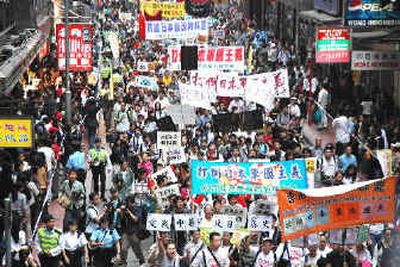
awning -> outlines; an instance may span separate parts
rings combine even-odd
[[[330,24],[331,23],[336,23],[342,21],[342,18],[340,17],[335,17],[322,12],[320,12],[316,10],[307,10],[305,11],[301,11],[299,14],[299,16],[319,22]]]

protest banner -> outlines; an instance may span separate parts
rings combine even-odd
[[[183,147],[175,147],[171,148],[167,148],[163,150],[162,151],[162,155],[164,160],[168,162],[169,164],[173,165],[180,164],[186,162],[186,157],[185,152]]]
[[[248,162],[238,163],[231,163],[211,162],[192,160],[192,194],[275,194],[276,189],[283,188],[290,188],[303,189],[307,188],[307,178],[305,160],[274,162],[260,162],[252,163]]]
[[[361,243],[367,241],[369,238],[369,229],[368,225],[362,225],[359,229],[358,235],[357,238],[357,243]]]
[[[206,90],[213,92],[218,96],[236,97],[245,97],[243,96],[252,97],[245,91],[251,90],[255,86],[258,90],[262,90],[267,94],[272,94],[278,98],[289,98],[289,82],[287,69],[279,69],[278,71],[246,76],[239,76],[238,73],[201,72],[192,72],[190,78],[191,85],[198,86]],[[265,90],[265,88],[272,88],[272,92],[269,90]],[[252,82],[248,82],[251,78]]]
[[[189,105],[169,105],[165,110],[166,114],[171,117],[174,123],[174,124],[181,125],[195,125],[196,121],[196,115],[194,107]]]
[[[215,214],[212,218],[212,228],[214,231],[221,232],[234,232],[234,231],[236,227],[236,218],[234,217],[236,216]]]
[[[221,207],[221,212],[222,214],[234,216],[236,219],[236,227],[240,228],[245,227],[246,223],[247,215],[247,210],[242,207],[241,205],[237,204],[233,206],[231,205],[225,205]]]
[[[191,39],[196,38],[200,36],[208,36],[208,23],[207,18],[202,18],[198,19],[187,19],[183,20],[161,21],[145,21],[145,35],[147,40],[152,40],[175,39]]]
[[[216,70],[221,71],[234,71],[243,72],[245,67],[244,60],[244,47],[236,46],[224,46],[220,47],[198,47],[198,71],[212,71]],[[181,70],[181,47],[173,47],[169,46],[168,49],[168,67],[170,70],[177,71]]]
[[[199,225],[198,220],[198,216],[195,214],[174,214],[174,221],[175,231],[194,231],[198,230]]]
[[[147,76],[143,76],[141,75],[137,77],[137,86],[149,89],[153,91],[157,91],[159,87],[158,85],[157,78]]]
[[[246,101],[251,102],[251,101],[263,106],[267,112],[271,111],[274,109],[275,105],[275,92],[273,87],[272,86],[268,86],[264,87],[260,85],[259,81],[254,79],[250,79],[247,81],[247,85],[245,93],[245,97]]]
[[[261,231],[267,233],[265,237],[272,238],[273,236],[274,231],[273,226],[273,221],[272,216],[266,216],[250,215],[248,221],[248,228],[252,231]]]
[[[161,18],[169,18],[167,19],[176,18],[184,18],[186,14],[185,7],[185,2],[168,2],[146,1],[141,1],[140,5],[140,9],[150,16],[154,16],[161,12]]]
[[[88,24],[70,24],[68,28],[69,42],[69,57],[70,57],[69,61],[70,65],[69,66],[71,71],[92,71],[92,64],[93,57],[92,52],[93,47],[92,44],[92,25]],[[61,71],[65,70],[66,45],[66,41],[65,24],[58,24],[56,27],[57,51],[58,65],[58,69]]]
[[[142,72],[146,72],[150,71],[150,67],[148,66],[152,63],[140,61],[137,64],[137,71]]]
[[[388,222],[393,222],[395,215],[394,211],[395,207],[394,200],[395,195],[396,177],[389,177],[381,180],[373,180],[356,184],[331,187],[327,190],[326,188],[304,190],[282,189],[278,190],[279,215],[283,241],[285,241],[312,233],[355,226],[365,224]]]
[[[179,85],[181,100],[182,105],[186,105],[198,108],[209,109],[211,109],[211,106],[209,98],[208,91],[201,88],[202,87],[179,83]]]
[[[174,172],[171,167],[172,166],[168,166],[164,168],[163,169],[156,172],[151,175],[152,178],[156,181],[161,177],[165,177],[167,178],[169,182],[173,183],[177,182],[177,178]]]
[[[0,147],[7,148],[28,148],[32,147],[34,138],[33,133],[32,123],[32,119],[28,118],[22,118],[2,117],[0,120]]]
[[[169,200],[168,198],[173,195],[180,195],[180,190],[178,185],[177,184],[173,184],[165,187],[159,188],[155,190],[155,194],[158,201],[163,208],[165,208],[169,206]]]
[[[181,145],[181,132],[173,132],[157,131],[157,149],[166,149],[176,147],[180,147]]]
[[[390,149],[383,149],[379,150],[375,150],[376,156],[382,168],[382,171],[384,176],[388,176],[393,174],[393,163],[392,150]]]
[[[274,200],[260,199],[256,200],[253,205],[254,205],[254,209],[249,210],[253,215],[264,216],[270,214],[276,214],[278,210],[277,200],[275,196],[269,196],[275,198]]]
[[[146,226],[146,230],[151,231],[171,232],[171,229],[172,215],[168,214],[149,213],[147,216]]]

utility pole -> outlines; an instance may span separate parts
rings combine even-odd
[[[6,248],[6,265],[7,267],[11,267],[12,265],[11,245],[11,238],[12,218],[11,205],[11,201],[10,197],[4,199],[4,214],[3,212],[4,218],[4,228],[5,232]]]
[[[69,41],[70,43],[69,34],[69,0],[65,0],[65,8],[64,12],[65,16],[65,33],[66,39],[65,43],[66,49],[65,68],[66,72],[66,110],[67,124],[71,126],[71,119],[72,115],[71,108],[71,100],[72,94],[70,88],[70,79],[69,75],[70,71],[70,48]]]

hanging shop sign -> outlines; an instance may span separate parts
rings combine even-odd
[[[351,64],[351,69],[354,70],[359,71],[382,70],[400,70],[400,53],[395,51],[352,51]]]
[[[28,148],[32,147],[33,142],[32,125],[32,120],[29,118],[0,118],[0,147],[13,148]]]
[[[351,39],[351,29],[347,27],[317,27],[316,46],[316,63],[347,63],[350,61]]]

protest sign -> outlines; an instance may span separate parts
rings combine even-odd
[[[234,232],[234,231],[236,227],[236,218],[234,217],[236,216],[215,214],[212,218],[212,228],[214,231],[221,232]]]
[[[147,76],[138,76],[137,79],[137,86],[149,89],[153,91],[157,91],[159,87],[158,88],[158,83],[156,78]]]
[[[250,215],[248,221],[248,228],[252,231],[260,231],[268,233],[266,237],[271,238],[273,237],[273,231],[274,233],[273,225],[273,221],[272,216],[264,216]]]
[[[181,132],[173,132],[157,131],[157,149],[166,149],[176,147],[180,147],[181,145]]]
[[[263,106],[267,112],[272,111],[275,106],[275,92],[273,87],[271,86],[267,86],[265,87],[261,85],[261,87],[259,81],[254,79],[250,79],[247,81],[247,85],[245,93],[245,97],[246,101],[251,102],[251,101]]]
[[[307,188],[307,181],[305,161],[301,160],[276,162],[269,163],[265,162],[252,163],[248,162],[238,163],[231,163],[211,162],[192,160],[192,192],[195,194],[275,194],[276,189],[283,188],[295,188],[302,189]]]
[[[282,189],[278,191],[279,214],[283,240],[285,241],[312,233],[354,226],[367,223],[393,222],[394,218],[394,210],[395,206],[394,202],[396,181],[396,177],[389,177],[381,180],[376,180],[350,185],[346,185],[331,187],[327,190],[326,188],[303,190]]]
[[[175,231],[194,231],[198,230],[199,223],[198,222],[198,216],[195,214],[174,214],[174,221]]]
[[[386,176],[392,175],[393,165],[392,150],[390,149],[383,149],[379,150],[375,150],[377,158],[382,168],[383,175]]]
[[[32,122],[32,118],[10,118],[4,117],[0,119],[0,147],[7,148],[28,148],[32,147],[34,138],[33,133]]]
[[[315,177],[316,167],[316,157],[305,158],[306,162],[306,166],[308,183],[308,187],[309,189],[314,188]]]
[[[199,47],[198,52],[198,71],[212,71],[216,70],[223,71],[223,70],[230,71],[234,71],[243,72],[245,67],[244,60],[244,47],[234,46],[224,46],[220,47]],[[181,47],[168,47],[168,68],[171,70],[177,71],[181,70]]]
[[[243,239],[244,238],[249,235],[251,231],[249,229],[237,228],[236,228],[233,233],[231,240],[232,245],[237,246],[239,246],[241,242]],[[212,228],[202,227],[200,227],[200,241],[201,239],[204,243],[204,244],[208,246],[209,244],[209,237],[210,233],[214,231]]]
[[[233,206],[231,205],[225,205],[221,207],[221,212],[222,214],[234,216],[236,219],[236,227],[245,227],[246,224],[247,210],[242,207],[241,205],[237,204]]]
[[[150,213],[147,215],[146,228],[149,231],[156,231],[169,232],[171,231],[171,227],[172,217],[170,214],[164,214]]]
[[[155,190],[155,194],[158,201],[163,208],[164,208],[168,207],[169,203],[169,199],[168,198],[173,195],[180,195],[180,190],[178,185],[176,184],[174,184],[169,186],[160,188]]]
[[[168,166],[164,168],[163,169],[152,174],[151,176],[154,180],[158,180],[159,177],[165,177],[167,178],[169,182],[173,183],[177,182],[177,178],[174,172],[171,167],[172,166]]]
[[[175,39],[189,39],[196,38],[199,36],[208,36],[208,23],[207,18],[202,18],[198,19],[187,19],[183,20],[161,21],[145,21],[145,35],[147,40],[152,40]]]
[[[254,209],[251,210],[254,215],[263,216],[270,214],[276,214],[278,210],[277,200],[269,200],[259,199],[252,203],[254,203]]]
[[[152,63],[139,61],[137,64],[137,71],[142,72],[148,72],[150,70],[149,65]]]
[[[341,229],[333,230],[329,231],[329,239],[330,243],[334,244],[338,244],[353,245],[357,243],[357,238],[359,230],[356,228],[348,228],[346,229]]]
[[[173,147],[171,148],[167,148],[162,150],[162,156],[165,161],[172,165],[180,164],[186,162],[186,157],[185,152],[183,147]]]
[[[262,90],[267,94],[272,94],[278,98],[285,98],[289,97],[289,82],[287,69],[279,69],[278,71],[246,76],[239,76],[238,73],[229,73],[207,72],[191,72],[190,81],[192,85],[201,87],[215,93],[218,96],[226,96],[231,97],[235,96],[242,97],[246,95],[245,92],[255,86],[258,90]],[[264,88],[272,88],[272,93],[269,89],[268,91]],[[248,93],[246,97],[251,97]],[[248,83],[251,78],[252,82]]]
[[[147,1],[141,1],[140,8],[143,11],[150,16],[154,16],[161,12],[161,18],[184,18],[186,14],[185,7],[185,2],[167,2]]]
[[[189,105],[169,105],[165,110],[166,114],[171,117],[174,123],[174,124],[181,125],[195,125],[196,121],[196,115],[194,107],[193,107]]]
[[[202,87],[180,83],[179,85],[181,100],[182,105],[186,105],[199,108],[207,109],[211,109],[211,106],[209,98],[208,91],[201,88]]]

